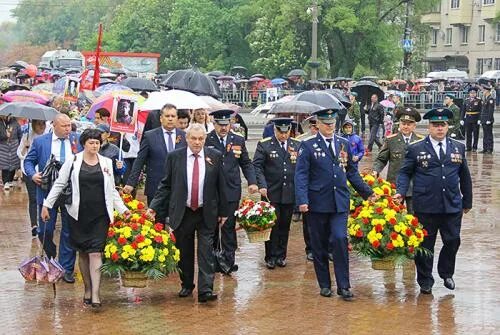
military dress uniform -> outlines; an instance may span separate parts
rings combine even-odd
[[[345,139],[336,135],[328,139],[319,134],[302,142],[299,152],[295,177],[295,193],[297,205],[308,205],[308,224],[314,260],[315,274],[323,296],[330,296],[331,280],[329,265],[328,252],[332,249],[337,292],[347,298],[352,296],[344,296],[343,292],[350,288],[347,230],[347,221],[350,209],[350,193],[347,184],[348,179],[359,194],[367,199],[373,192],[369,186],[364,183],[356,167],[353,165],[349,142]],[[318,111],[318,122],[321,115],[328,114],[332,111]],[[331,122],[324,119],[325,123]]]
[[[460,131],[461,124],[460,126],[461,114],[460,108],[452,101],[456,98],[453,94],[447,94],[444,96],[449,98],[451,102],[449,106],[446,107],[453,113],[453,117],[449,120],[448,119],[449,132],[449,136],[455,139],[459,139],[461,140],[463,139]]]
[[[275,135],[273,135],[258,142],[253,161],[257,178],[257,184],[260,189],[267,189],[267,196],[271,204],[275,207],[277,218],[275,226],[272,229],[270,240],[265,242],[265,260],[268,268],[274,268],[274,265],[284,266],[287,254],[287,247],[289,235],[289,231],[295,203],[294,190],[294,179],[296,163],[300,141],[290,137],[284,142],[279,142]]]
[[[494,113],[495,107],[495,100],[491,94],[484,94],[482,104],[480,119],[483,130],[483,153],[487,153],[489,154],[493,153],[493,148],[494,144],[493,133]],[[489,91],[493,88],[490,86],[486,86],[485,89]]]
[[[466,151],[477,151],[478,144],[479,138],[479,124],[481,109],[481,100],[477,97],[472,98],[470,97],[465,100],[463,105],[462,114],[462,118],[464,121],[465,127],[466,147]],[[469,91],[478,89],[472,88]]]
[[[445,286],[450,289],[454,289],[453,277],[457,252],[460,244],[460,232],[463,210],[472,208],[472,182],[465,156],[465,147],[462,143],[447,137],[441,141],[435,140],[428,136],[423,139],[409,145],[405,158],[397,179],[397,193],[405,195],[408,190],[412,177],[414,182],[413,193],[414,212],[428,233],[421,246],[429,250],[433,253],[438,230],[440,232],[443,243],[438,262],[438,272],[440,277],[444,279]],[[427,256],[419,254],[414,257],[417,269],[417,281],[421,288],[421,293],[430,293],[435,280],[432,275],[434,255]],[[431,122],[442,122],[453,116],[451,111],[447,109],[433,109],[423,116]]]
[[[226,195],[228,203],[228,211],[229,215],[225,223],[221,228],[221,239],[220,244],[227,262],[231,267],[235,262],[235,252],[237,248],[237,238],[235,228],[235,219],[234,212],[237,210],[241,196],[241,181],[240,166],[249,185],[257,184],[255,171],[247,150],[244,137],[231,132],[224,137],[219,137],[216,130],[212,130],[207,136],[205,146],[216,149],[222,153],[223,159],[223,168],[226,186]],[[232,113],[233,112],[229,110],[211,112],[216,123],[227,124]],[[219,235],[217,230],[214,241],[214,249],[219,249]]]

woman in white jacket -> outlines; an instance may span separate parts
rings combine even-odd
[[[105,245],[109,224],[113,219],[113,210],[129,215],[128,211],[115,187],[113,172],[113,164],[110,159],[98,154],[101,143],[101,132],[96,129],[87,129],[80,135],[80,142],[83,147],[83,151],[75,156],[74,160],[67,160],[62,166],[58,177],[43,204],[41,214],[42,220],[47,220],[49,216],[48,208],[52,208],[68,182],[72,184],[72,203],[65,206],[71,218],[70,233],[70,242],[72,246],[79,254],[79,266],[84,282],[85,289],[83,303],[96,308],[101,306],[99,292],[101,275],[100,270],[102,263],[102,255]]]

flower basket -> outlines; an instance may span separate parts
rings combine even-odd
[[[268,230],[260,231],[246,231],[247,236],[250,243],[255,243],[268,241],[270,238],[270,236],[272,229],[266,229]]]
[[[363,180],[367,185],[371,187],[375,194],[382,196],[393,196],[396,192],[395,188],[396,186],[382,178],[373,176],[372,174],[366,173],[361,173]],[[352,186],[349,182],[350,198],[350,208],[351,212],[355,210],[358,207],[363,205],[363,199]]]
[[[394,258],[392,257],[387,257],[383,258],[373,258],[371,259],[372,265],[372,269],[377,270],[392,270],[396,267]]]
[[[121,276],[122,286],[124,287],[137,288],[143,288],[147,286],[148,278],[146,274],[142,272],[136,271],[124,271],[122,275]]]
[[[263,201],[254,201],[250,199],[244,199],[235,214],[235,216],[239,224],[246,232],[250,243],[255,243],[269,240],[272,228],[275,224],[276,216],[275,209],[269,202]]]

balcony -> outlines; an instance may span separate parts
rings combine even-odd
[[[472,22],[473,13],[472,6],[472,1],[460,1],[460,8],[456,9],[448,9],[446,14],[448,18],[448,23],[451,25],[470,25]]]
[[[485,20],[491,20],[495,18],[497,14],[500,9],[500,4],[494,3],[495,4],[487,5],[483,5],[478,8],[478,12],[479,12],[482,19]]]
[[[423,24],[427,24],[431,25],[436,24],[440,24],[441,20],[441,13],[435,12],[437,13],[430,13],[422,15],[421,19],[421,23]]]

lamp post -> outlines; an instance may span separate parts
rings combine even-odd
[[[402,45],[404,53],[402,73],[402,78],[406,80],[409,79],[410,73],[412,50],[413,52],[413,43],[411,39],[411,32],[412,30],[410,26],[409,20],[411,13],[412,0],[406,0],[406,6],[405,25]]]
[[[312,15],[312,30],[311,57],[308,63],[311,68],[311,80],[317,80],[317,68],[319,67],[319,63],[317,57],[317,50],[318,38],[317,34],[318,18],[318,5],[317,0],[312,0],[312,7],[308,8],[307,13]]]

